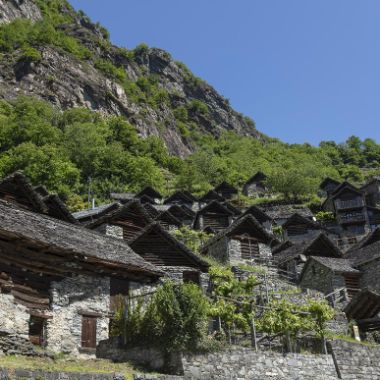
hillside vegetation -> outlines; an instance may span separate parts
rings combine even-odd
[[[379,173],[380,145],[370,139],[362,140],[352,136],[344,143],[322,142],[318,148],[307,144],[288,144],[266,137],[257,131],[253,121],[232,110],[227,101],[201,79],[195,77],[183,64],[173,61],[168,53],[142,45],[133,50],[115,47],[110,42],[108,32],[98,24],[94,24],[81,12],[75,12],[65,0],[26,0],[41,7],[40,20],[16,19],[0,26],[0,67],[3,78],[0,107],[0,175],[5,176],[16,170],[24,170],[34,183],[42,183],[77,207],[83,207],[82,199],[86,199],[90,181],[93,194],[99,202],[107,200],[111,191],[136,191],[147,185],[152,185],[165,195],[177,189],[186,189],[198,196],[224,180],[238,187],[259,170],[266,173],[274,191],[287,196],[296,195],[311,201],[316,195],[321,179],[328,176],[360,183],[368,176]],[[80,69],[82,76],[75,76]],[[91,105],[85,100],[89,96]]]

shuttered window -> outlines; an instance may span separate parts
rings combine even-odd
[[[258,243],[256,239],[248,238],[243,238],[240,240],[241,246],[241,257],[244,259],[252,259],[256,257],[256,258],[260,256],[259,251],[259,247]]]
[[[88,316],[82,316],[82,341],[81,343],[82,347],[87,348],[96,348],[96,333],[97,319],[96,317]]]

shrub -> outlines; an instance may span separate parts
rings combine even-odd
[[[170,281],[166,281],[157,291],[144,309],[141,303],[133,308],[129,308],[128,313],[124,319],[123,305],[121,304],[114,320],[113,335],[123,335],[126,343],[130,345],[149,344],[161,349],[166,353],[181,351],[196,351],[200,343],[207,334],[208,310],[208,300],[203,294],[201,289],[196,284],[175,284]]]
[[[112,79],[115,79],[121,82],[123,82],[126,78],[126,74],[125,70],[121,67],[117,67],[113,65],[110,61],[102,59],[99,59],[95,61],[95,67],[102,72],[107,76]]]

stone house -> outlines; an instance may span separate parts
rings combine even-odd
[[[231,199],[236,195],[238,194],[238,190],[234,187],[225,181],[224,181],[213,189],[218,194],[223,198],[227,200]]]
[[[247,215],[252,215],[268,232],[272,232],[273,220],[272,218],[259,208],[257,206],[253,205],[246,209],[241,216],[242,217],[246,216]]]
[[[120,203],[116,202],[114,202],[114,203],[102,205],[89,209],[76,212],[75,211],[72,215],[76,220],[78,222],[81,224],[85,225],[91,223],[109,213],[116,210],[116,209],[120,208]]]
[[[192,210],[185,206],[176,204],[170,205],[155,205],[145,204],[144,207],[152,219],[156,219],[160,213],[164,212],[168,212],[184,225],[189,226],[187,227],[192,227],[195,216],[195,214]]]
[[[358,249],[352,250],[345,255],[345,257],[351,260],[353,266],[362,272],[360,280],[360,288],[363,289],[367,288],[375,291],[380,293],[380,240],[375,242],[364,246]]]
[[[119,204],[117,208],[111,211],[106,213],[99,218],[92,222],[87,224],[86,227],[104,234],[128,241],[133,239],[136,236],[148,225],[153,221],[139,201],[135,199],[123,205]]]
[[[260,204],[259,208],[268,215],[272,219],[274,223],[281,226],[290,218],[296,213],[307,219],[315,221],[315,217],[310,209],[301,205],[295,204],[278,204],[275,202],[264,204]]]
[[[242,190],[243,194],[249,197],[261,197],[268,193],[267,192],[267,187],[265,182],[267,178],[267,177],[263,172],[259,171],[248,180],[244,185]]]
[[[351,261],[343,258],[321,257],[310,256],[305,265],[300,276],[299,283],[299,287],[306,289],[313,289],[321,292],[326,295],[330,295],[329,300],[334,304],[339,297],[344,303],[355,296],[360,291],[360,280],[361,272],[353,267]]]
[[[319,187],[322,192],[322,195],[325,196],[329,196],[340,184],[341,183],[329,177],[326,177],[322,182]]]
[[[75,224],[78,222],[72,215],[66,206],[56,194],[51,194],[42,186],[33,187],[27,177],[22,172],[18,171],[0,181],[0,199],[11,202],[19,208],[50,216],[60,220]]]
[[[199,199],[199,203],[201,207],[203,207],[209,203],[215,200],[221,203],[225,202],[225,198],[220,195],[214,190],[210,190],[200,198]]]
[[[102,235],[79,226],[21,208],[17,205],[0,200],[0,331],[3,336],[13,334],[57,353],[62,352],[77,356],[81,354],[93,355],[99,341],[108,338],[110,319],[113,314],[113,300],[116,296],[129,297],[129,289],[133,284],[146,285],[155,284],[163,273],[138,255],[123,241]]]
[[[298,280],[304,266],[308,257],[313,256],[319,257],[342,258],[342,253],[339,249],[328,237],[325,233],[321,233],[316,237],[308,241],[298,242],[300,243],[294,243],[289,247],[279,251],[278,249],[274,254],[274,259],[279,269],[295,280]],[[286,247],[285,243],[283,247]]]
[[[322,231],[322,227],[316,222],[312,220],[306,218],[295,212],[284,224],[282,224],[284,239],[288,239],[295,242],[305,240],[309,240],[318,235]]]
[[[251,264],[255,261],[261,262],[263,260],[271,258],[272,254],[272,247],[279,243],[276,238],[265,229],[258,221],[248,214],[234,222],[230,227],[220,232],[205,244],[201,250],[201,254],[212,257],[222,263],[234,264],[245,263]]]
[[[365,194],[366,202],[368,206],[376,207],[380,202],[380,176],[376,176],[372,178],[365,184],[360,188]]]
[[[184,205],[191,209],[193,209],[194,204],[198,201],[190,194],[190,193],[182,191],[177,191],[165,200],[164,203],[165,205],[176,204],[180,205]]]
[[[141,202],[141,198],[143,197],[147,197],[150,199],[152,199],[155,204],[159,204],[162,203],[163,197],[160,193],[151,187],[149,186],[147,186],[138,193],[136,194],[135,198],[140,199],[140,202],[143,203],[145,202]]]
[[[349,320],[355,320],[358,326],[361,334],[372,333],[380,331],[380,293],[369,289],[363,289],[351,300],[344,310]]]
[[[110,194],[110,198],[115,201],[119,203],[124,204],[131,201],[131,200],[135,199],[136,194],[131,192],[117,193],[111,192]]]
[[[178,229],[182,227],[182,225],[181,221],[174,216],[169,210],[167,210],[159,213],[154,219],[156,221],[166,230],[168,231],[172,231]]]
[[[194,229],[199,230],[203,230],[209,227],[215,231],[219,231],[224,229],[230,226],[236,217],[234,212],[230,210],[224,205],[216,201],[212,201],[207,205],[200,209],[196,214],[194,222]]]
[[[176,239],[169,233],[158,223],[154,222],[148,226],[137,236],[129,242],[130,247],[145,260],[166,273],[167,276],[173,280],[187,282],[193,282],[207,289],[208,285],[208,272],[209,264],[194,253],[183,244]]]
[[[342,233],[358,236],[366,234],[370,229],[365,197],[364,192],[351,184],[345,181],[333,190],[322,206],[324,210],[334,213],[337,223],[341,226]]]

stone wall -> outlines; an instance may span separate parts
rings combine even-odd
[[[325,294],[328,294],[334,291],[333,284],[338,282],[334,280],[334,273],[329,269],[318,262],[313,260],[313,261],[309,263],[306,269],[303,273],[302,278],[300,282],[300,287],[306,289],[312,289],[317,290]],[[343,284],[340,284],[340,286],[344,287],[344,280],[342,277]]]
[[[363,273],[360,280],[360,287],[363,288],[367,288],[367,287],[373,290],[380,292],[380,280],[379,282],[380,274],[380,260],[376,260],[378,261],[374,261],[367,263],[369,264],[362,265],[359,269],[364,272]]]
[[[17,380],[21,379],[26,380],[86,380],[125,380],[124,374],[99,374],[81,373],[59,372],[52,372],[36,371],[21,369],[8,370],[6,369],[0,369],[0,380]]]
[[[207,252],[208,256],[210,256],[214,258],[218,261],[222,263],[227,263],[229,262],[228,251],[228,240],[225,236],[217,241],[212,243],[211,245],[207,247]]]
[[[380,349],[363,345],[358,343],[354,343],[342,341],[330,341],[328,345],[329,350],[332,354],[341,379],[354,380],[380,380]]]
[[[0,294],[0,331],[9,332],[17,334],[20,334],[21,337],[28,337],[29,331],[29,323],[30,315],[27,308],[19,303],[15,303],[13,295],[9,294]]]
[[[248,349],[239,349],[221,353],[198,356],[188,356],[183,359],[184,375],[184,380],[242,380],[249,379],[272,380],[277,379],[296,380],[316,380],[314,379],[334,380],[338,378],[332,357],[329,355],[309,355],[293,354],[283,355],[278,353],[264,352],[258,352]]]
[[[108,338],[109,328],[110,296],[110,281],[108,277],[91,277],[79,276],[77,277],[67,278],[59,282],[53,282],[51,287],[52,309],[52,313],[53,317],[47,321],[46,333],[47,337],[48,349],[54,352],[70,353],[75,355],[80,353],[83,315],[91,315],[90,313],[98,314],[97,321],[97,342]]]

